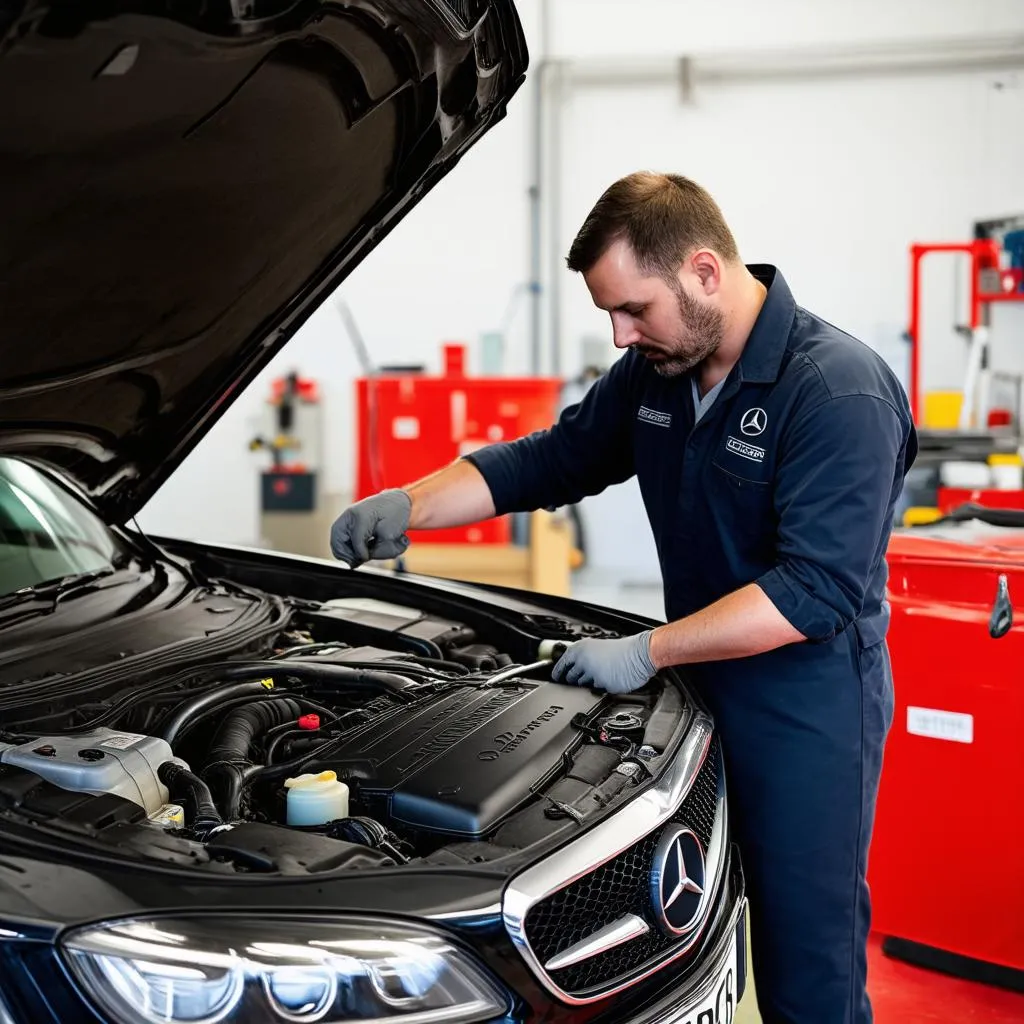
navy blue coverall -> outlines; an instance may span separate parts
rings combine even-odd
[[[689,677],[714,716],[723,741],[733,827],[746,872],[751,906],[752,952],[759,1006],[765,1023],[864,1024],[873,1018],[865,987],[870,906],[865,874],[884,742],[894,710],[886,636],[888,621],[886,548],[904,476],[917,455],[917,437],[904,390],[884,361],[865,345],[796,305],[783,276],[774,266],[749,267],[769,291],[740,358],[710,408],[696,421],[690,376],[661,378],[643,356],[630,349],[551,429],[467,455],[485,477],[499,513],[571,504],[636,474],[656,542],[669,621],[685,616],[754,581],[807,641],[743,659],[691,666]]]

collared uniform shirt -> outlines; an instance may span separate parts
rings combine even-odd
[[[917,453],[917,440],[905,392],[888,365],[872,349],[798,306],[778,269],[761,265],[749,267],[769,291],[742,355],[706,412],[697,421],[690,375],[665,379],[636,351],[629,349],[574,407],[567,409],[554,427],[508,444],[490,446],[467,456],[485,476],[499,514],[574,503],[636,474],[658,550],[668,619],[684,617],[746,584],[757,583],[788,620],[813,643],[824,643],[853,625],[868,641],[882,638],[888,625],[885,550],[903,480]]]
[[[765,1020],[831,1021],[866,1024],[871,1020],[865,980],[870,904],[866,867],[884,744],[893,716],[893,685],[885,637],[888,625],[886,548],[904,478],[917,453],[917,438],[905,393],[892,371],[873,350],[797,305],[782,275],[772,266],[750,267],[769,291],[740,359],[714,399],[702,405],[689,377],[662,378],[642,356],[630,350],[549,430],[466,456],[484,473],[499,513],[572,503],[636,474],[658,549],[669,620],[685,616],[748,584],[756,584],[806,639],[755,656],[686,666],[685,679],[712,713],[721,739],[729,785],[730,829],[740,848],[751,902],[759,1004]]]

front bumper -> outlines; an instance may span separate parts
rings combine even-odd
[[[741,861],[736,846],[730,846],[726,867],[726,882],[698,947],[684,966],[669,965],[644,982],[609,1000],[591,1017],[572,1018],[586,1021],[590,1024],[732,1024],[740,1000],[744,995],[748,973],[746,938],[747,901]],[[568,1020],[564,1006],[561,1011],[539,1013],[538,1019],[549,1022]],[[732,979],[726,978],[732,964]]]
[[[745,991],[747,969],[746,946],[746,925],[747,903],[745,898],[734,906],[727,925],[713,946],[707,950],[700,963],[700,970],[668,995],[661,997],[645,1008],[622,1020],[622,1024],[732,1024],[737,1006]]]

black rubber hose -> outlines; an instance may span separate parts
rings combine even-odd
[[[254,768],[249,754],[257,738],[273,727],[297,720],[302,710],[299,701],[288,698],[271,700],[255,701],[234,710],[226,717],[216,734],[208,754],[202,777],[209,786],[215,802],[228,822],[238,819],[243,784]]]
[[[470,673],[470,669],[466,666],[460,663],[444,659],[437,659],[419,655],[414,655],[415,662],[427,667],[438,669],[447,673],[461,675]],[[400,663],[390,662],[389,665],[398,668]]]
[[[191,814],[190,828],[197,833],[204,834],[223,824],[223,820],[219,812],[208,787],[204,781],[188,769],[172,761],[165,761],[157,769],[158,778],[167,786],[171,799],[182,804]]]
[[[327,739],[314,749],[290,761],[275,765],[267,765],[256,769],[246,781],[256,783],[270,783],[279,782],[302,773],[306,768],[318,758],[324,757],[341,745],[342,737]]]
[[[265,764],[272,765],[279,747],[288,740],[299,738],[313,738],[323,740],[323,738],[317,735],[318,731],[295,728],[291,728],[281,731],[268,740],[265,755]]]
[[[200,695],[180,705],[168,723],[162,730],[160,735],[173,749],[177,738],[183,726],[198,713],[236,697],[266,693],[268,689],[263,682],[250,679],[248,682],[218,688]]]
[[[360,669],[342,665],[324,664],[296,657],[277,662],[273,661],[255,663],[258,672],[280,678],[290,678],[311,682],[337,682],[349,689],[388,695],[404,702],[412,701],[415,697],[407,691],[420,689],[421,683],[394,672]]]
[[[406,690],[415,690],[421,684],[395,673],[356,669],[338,665],[316,664],[297,658],[290,658],[279,661],[261,661],[228,663],[204,666],[198,671],[205,675],[215,675],[226,683],[242,678],[248,681],[231,686],[224,686],[203,694],[185,703],[178,708],[160,734],[172,748],[182,728],[194,714],[236,696],[268,692],[266,680],[296,679],[307,682],[327,682],[340,684],[346,689],[386,695],[406,703],[414,698]]]
[[[250,762],[249,755],[256,739],[273,727],[296,721],[302,713],[302,707],[299,701],[291,698],[283,698],[270,701],[254,701],[234,710],[227,715],[214,737],[206,759],[207,767],[219,762]]]

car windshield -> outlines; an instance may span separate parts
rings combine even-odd
[[[89,509],[31,465],[11,458],[0,457],[0,596],[50,581],[114,568],[125,551],[118,539]]]

